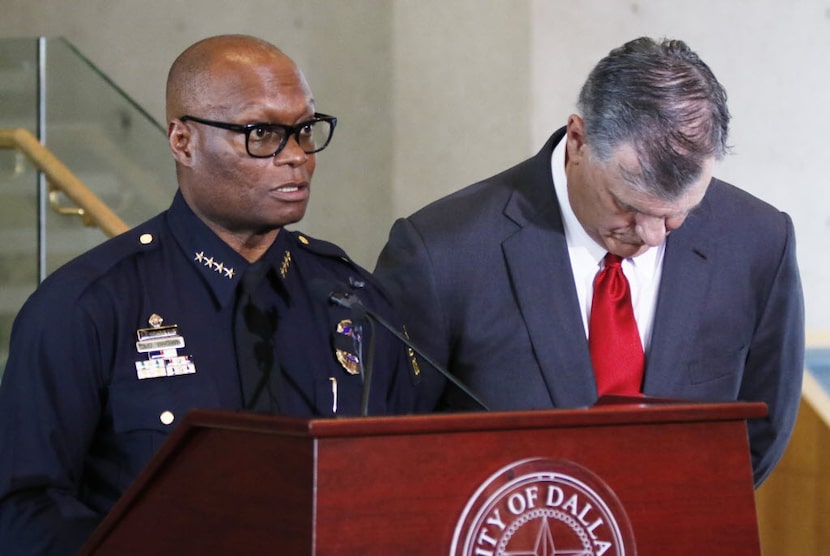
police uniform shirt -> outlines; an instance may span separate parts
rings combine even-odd
[[[19,312],[12,332],[11,349],[0,393],[0,546],[14,536],[16,546],[45,547],[52,541],[84,538],[104,515],[190,408],[242,409],[242,396],[233,342],[233,314],[238,282],[249,263],[220,239],[198,219],[178,192],[169,210],[77,258],[48,277]],[[281,374],[280,412],[301,417],[358,414],[362,385],[349,339],[351,311],[314,299],[307,286],[315,277],[346,285],[367,305],[394,322],[390,306],[367,272],[350,261],[338,246],[283,229],[263,258],[269,262],[281,285],[269,291],[279,319],[273,343]],[[376,332],[370,414],[411,412],[414,403],[416,378],[402,344],[380,327]]]

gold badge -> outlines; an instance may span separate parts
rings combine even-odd
[[[360,361],[358,356],[352,352],[357,350],[355,346],[360,344],[361,338],[359,332],[355,330],[350,319],[346,319],[339,322],[336,329],[335,344],[335,350],[336,358],[347,372],[351,375],[356,375],[360,373]]]

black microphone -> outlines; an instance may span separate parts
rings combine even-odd
[[[346,288],[342,287],[335,289],[326,286],[326,292],[324,299],[336,305],[352,310],[353,314],[356,318],[363,318],[368,314],[365,307],[356,295],[343,291]]]
[[[426,362],[486,411],[490,411],[489,407],[463,383],[428,355],[419,347],[401,333],[381,316],[374,311],[366,307],[357,296],[347,291],[345,287],[330,283],[322,279],[312,279],[310,286],[312,293],[320,299],[342,307],[351,309],[353,314],[368,315],[370,323],[375,321],[388,331],[406,346],[411,349]],[[364,382],[364,391],[367,387]]]

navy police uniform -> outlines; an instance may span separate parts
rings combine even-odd
[[[178,192],[169,210],[86,253],[52,274],[24,305],[13,328],[10,355],[0,391],[0,545],[2,554],[71,553],[80,545],[190,408],[241,409],[243,399],[233,341],[233,317],[237,285],[249,264],[198,219]],[[368,273],[348,259],[340,247],[283,229],[262,260],[269,262],[278,283],[271,291],[277,316],[273,346],[280,372],[279,412],[302,417],[359,414],[362,386],[354,340],[351,311],[316,298],[307,285],[316,278],[344,285],[366,305],[394,322],[390,306]],[[416,372],[401,343],[379,326],[374,341],[374,366],[369,414],[407,413],[414,407]]]

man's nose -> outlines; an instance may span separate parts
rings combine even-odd
[[[275,157],[275,165],[286,164],[293,166],[298,166],[303,164],[309,159],[310,155],[308,155],[300,144],[296,134],[292,134],[288,138],[284,147]]]
[[[651,247],[656,246],[664,241],[668,232],[665,218],[638,214],[635,223],[635,231],[641,240],[647,245]]]

